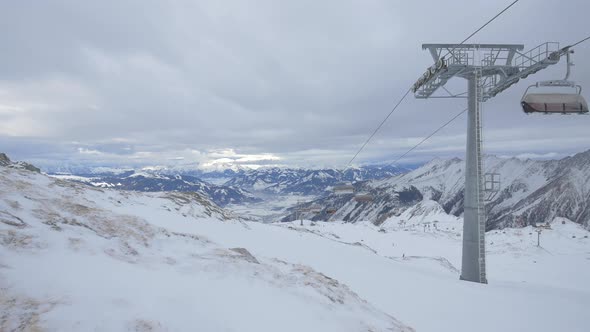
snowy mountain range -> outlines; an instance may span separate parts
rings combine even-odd
[[[332,169],[304,169],[282,168],[264,168],[237,173],[225,184],[249,190],[260,191],[270,193],[281,194],[324,195],[330,190],[332,186],[345,182],[350,182],[370,180],[387,178],[396,175],[401,174],[408,171],[408,169],[399,167],[392,165],[371,165],[355,168],[348,168],[344,170]]]
[[[330,169],[261,168],[256,170],[240,168],[208,171],[198,170],[186,170],[163,167],[152,167],[135,170],[122,168],[111,168],[79,169],[87,173],[72,174],[61,172],[52,175],[59,178],[77,181],[100,187],[110,187],[124,190],[147,191],[193,191],[206,195],[219,205],[252,203],[260,201],[251,191],[268,194],[279,194],[326,195],[331,187],[339,183],[373,179],[383,179],[409,170],[389,165],[355,167],[342,170]]]
[[[191,175],[173,175],[156,172],[145,172],[126,171],[118,175],[114,174],[100,176],[60,175],[53,175],[54,177],[86,183],[95,187],[112,188],[123,190],[128,190],[150,192],[195,192],[204,195],[220,206],[225,206],[232,203],[236,204],[251,203],[261,201],[247,191],[236,187],[211,184]]]
[[[202,179],[209,178],[224,178],[226,179],[233,178],[235,174],[239,174],[251,169],[237,165],[232,165],[226,164],[203,168],[198,164],[193,163],[177,165],[163,165],[141,166],[117,166],[113,165],[109,166],[99,165],[100,166],[71,162],[56,163],[54,162],[50,163],[41,161],[39,165],[42,170],[49,174],[60,174],[81,175],[89,177],[96,176],[101,176],[120,175],[131,172],[143,172],[173,175],[180,174],[194,176]]]
[[[145,169],[141,171],[120,170],[99,176],[85,176],[57,175],[62,178],[85,182],[94,186],[140,191],[184,191],[201,193],[222,207],[228,204],[244,204],[260,202],[259,194],[286,195],[308,195],[318,197],[307,205],[321,207],[321,212],[314,215],[310,213],[303,216],[317,220],[342,220],[352,222],[364,220],[379,224],[393,217],[407,216],[413,218],[424,218],[430,215],[443,213],[461,217],[463,212],[464,162],[459,158],[448,159],[436,159],[413,170],[409,170],[389,165],[366,166],[344,170],[328,169],[262,168],[254,170],[235,169],[216,170],[211,173],[199,173],[210,178],[230,179],[223,184],[212,184],[192,175],[168,174],[161,168]],[[556,217],[563,217],[590,229],[590,150],[559,160],[527,160],[486,156],[484,162],[485,173],[497,173],[500,177],[500,190],[486,202],[488,230],[507,227],[520,227],[548,222]],[[372,200],[359,201],[352,195],[334,195],[331,190],[332,186],[345,182],[353,183],[357,194],[362,193],[372,196]],[[284,221],[293,220],[298,209],[294,207],[287,211]]]
[[[488,214],[487,229],[510,227],[520,227],[548,222],[557,217],[567,218],[590,229],[590,150],[559,160],[540,161],[536,160],[523,160],[515,158],[505,159],[487,155],[484,162],[486,173],[496,173],[501,176],[500,191],[485,204]],[[322,207],[322,212],[312,217],[316,220],[330,219],[350,221],[369,220],[379,225],[391,217],[398,217],[402,214],[423,218],[429,214],[442,212],[459,217],[463,214],[464,163],[461,159],[455,158],[450,160],[436,159],[410,172],[384,179],[354,183],[357,193],[366,193],[372,196],[373,201],[356,201],[354,195],[331,195],[312,202]],[[291,220],[296,217],[293,212],[283,220]],[[336,211],[331,215],[327,214],[328,210]]]

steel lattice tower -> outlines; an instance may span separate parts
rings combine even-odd
[[[461,279],[481,283],[487,283],[485,253],[485,235],[486,225],[484,195],[484,180],[482,156],[482,136],[480,104],[493,97],[520,80],[549,66],[557,63],[566,50],[559,48],[559,44],[548,42],[522,54],[523,45],[505,44],[425,44],[421,47],[430,51],[434,62],[412,87],[416,98],[468,98],[467,138],[465,168],[464,216]],[[453,77],[466,78],[468,85],[467,93],[453,94],[443,86]],[[445,91],[445,95],[433,95],[440,87]],[[443,58],[442,52],[447,52]]]

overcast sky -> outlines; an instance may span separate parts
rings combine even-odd
[[[246,0],[242,1],[45,1],[21,0],[0,3],[0,149],[14,158],[42,164],[79,163],[112,165],[209,164],[224,163],[343,167],[396,102],[433,61],[428,52],[421,49],[421,43],[458,43],[512,1],[459,1],[333,0],[315,1]],[[561,78],[566,70],[563,62],[531,77],[484,104],[485,152],[506,156],[559,157],[590,148],[590,116],[525,116],[518,105],[525,87],[537,80]],[[475,43],[523,43],[528,50],[546,41],[558,41],[564,46],[590,35],[590,0],[522,0],[469,41]],[[358,163],[392,160],[467,106],[465,99],[422,100],[408,97],[358,158]],[[400,163],[417,163],[435,157],[464,156],[466,117],[462,116]],[[575,47],[575,69],[571,77],[590,92],[590,41]],[[466,87],[465,80],[455,79],[451,86],[458,92]]]

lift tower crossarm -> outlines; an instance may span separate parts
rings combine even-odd
[[[428,68],[413,86],[412,90],[415,94],[415,98],[425,99],[431,97],[438,89],[446,84],[449,79],[456,76],[466,78],[472,75],[474,70],[479,70],[482,77],[488,77],[492,76],[507,77],[513,75],[518,72],[518,68],[515,68],[512,63],[515,59],[515,55],[525,47],[520,44],[423,44],[422,48],[429,51],[434,61],[434,65]],[[487,99],[484,91],[482,98]],[[476,58],[480,58],[480,62],[476,63]],[[444,56],[443,57],[443,52],[447,52]]]
[[[522,44],[423,44],[422,49],[429,51],[435,63],[416,81],[412,88],[416,98],[423,99],[434,97],[434,93],[453,77],[468,78],[474,71],[478,69],[484,82],[481,88],[481,101],[486,101],[526,77],[559,62],[561,56],[567,53],[568,46],[560,50],[558,42],[546,42],[524,53],[520,52],[525,48]],[[476,64],[477,55],[479,55],[479,60]]]
[[[422,50],[429,50],[435,62],[441,58],[441,53],[446,50],[448,54],[452,54],[456,50],[462,48],[473,49],[482,48],[486,48],[500,50],[508,48],[512,55],[507,58],[512,58],[517,50],[524,50],[524,45],[518,45],[496,44],[422,44]],[[509,61],[505,64],[509,66]]]

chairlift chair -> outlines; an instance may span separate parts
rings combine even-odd
[[[570,59],[570,55],[574,50],[566,49],[567,63],[567,70],[565,78],[562,80],[542,81],[532,85],[527,88],[521,100],[521,105],[524,112],[528,114],[533,113],[539,113],[550,114],[554,113],[569,114],[585,114],[589,112],[587,103],[581,94],[582,87],[574,82],[568,80],[570,73],[570,68],[573,64]],[[555,92],[547,93],[528,93],[529,89],[533,87],[538,88],[544,87],[553,88],[571,88],[576,91],[567,93],[559,93]]]
[[[322,210],[321,206],[315,204],[313,205],[309,208],[310,210],[310,212],[314,213],[312,214],[317,214],[321,212]]]
[[[340,195],[353,194],[354,192],[354,186],[353,186],[349,184],[341,184],[333,187],[333,190],[336,195]]]
[[[367,193],[362,193],[355,195],[354,199],[358,202],[368,202],[373,201],[373,196]]]

